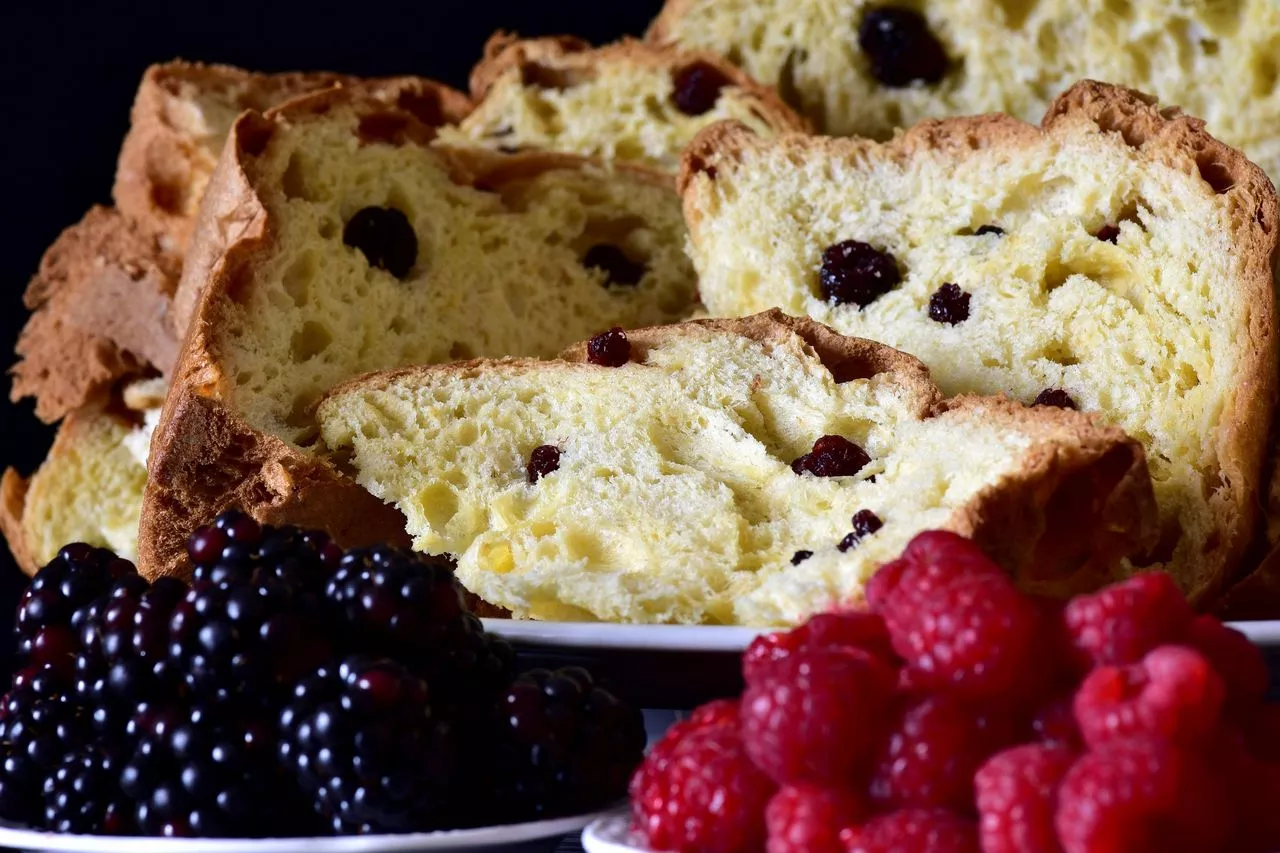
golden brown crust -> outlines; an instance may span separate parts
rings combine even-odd
[[[871,160],[906,162],[923,152],[942,152],[962,158],[970,151],[993,147],[1012,148],[1086,124],[1094,132],[1112,132],[1153,159],[1202,178],[1215,192],[1228,194],[1243,265],[1244,304],[1250,307],[1247,336],[1239,341],[1241,369],[1229,407],[1223,413],[1214,446],[1221,470],[1220,481],[1208,501],[1219,535],[1215,550],[1188,566],[1182,582],[1195,602],[1211,602],[1223,589],[1252,542],[1258,523],[1271,425],[1278,394],[1276,318],[1273,270],[1277,260],[1277,226],[1280,216],[1275,189],[1265,174],[1242,154],[1207,134],[1203,122],[1170,109],[1161,110],[1146,94],[1093,81],[1081,81],[1052,103],[1040,128],[1000,114],[926,121],[886,142],[787,135],[764,141],[740,124],[725,121],[704,129],[685,151],[677,183],[685,201],[686,219],[694,230],[701,217],[688,189],[701,174],[714,181],[718,170],[740,164],[745,151],[766,146],[789,153],[799,161],[817,150],[829,157],[864,162]],[[1280,509],[1280,475],[1270,484]]]
[[[28,479],[23,477],[13,468],[6,468],[0,479],[0,532],[5,538],[15,562],[28,576],[33,575],[37,568],[32,558],[22,522],[26,496],[30,483]]]
[[[522,40],[513,34],[498,31],[486,43],[483,60],[471,71],[470,84],[472,97],[478,104],[513,67],[520,69],[524,79],[540,79],[552,81],[561,86],[571,85],[592,75],[599,66],[610,63],[626,63],[655,69],[674,70],[696,63],[704,63],[715,68],[754,102],[755,112],[766,125],[776,132],[811,132],[810,122],[786,105],[773,89],[760,83],[718,55],[702,51],[689,51],[670,46],[657,46],[629,38],[597,48],[574,36],[554,36]]]
[[[249,427],[222,399],[224,378],[216,353],[221,314],[239,277],[272,238],[268,214],[254,187],[255,161],[277,127],[314,119],[340,107],[352,108],[361,119],[373,116],[382,128],[399,121],[406,140],[428,140],[433,129],[396,103],[359,90],[335,88],[299,98],[265,114],[247,112],[236,122],[224,156],[206,195],[179,295],[179,315],[184,299],[189,301],[191,318],[170,393],[154,436],[140,530],[139,566],[148,575],[183,572],[184,541],[195,525],[234,505],[267,522],[303,524],[326,528],[344,546],[372,541],[405,541],[404,520],[398,511],[376,500],[330,464]],[[490,152],[433,148],[457,180],[501,193],[548,170],[590,163],[573,155],[542,153],[508,156]],[[670,176],[626,166],[627,172],[665,186]]]
[[[633,359],[642,361],[648,350],[699,328],[731,333],[764,343],[782,342],[794,333],[804,339],[839,381],[885,374],[916,404],[916,418],[941,417],[1006,425],[1034,441],[1019,467],[953,513],[947,528],[972,538],[1029,590],[1059,597],[1091,591],[1118,578],[1121,560],[1151,547],[1158,535],[1158,512],[1142,446],[1118,428],[1105,425],[1095,416],[1053,407],[1027,407],[1005,398],[968,396],[945,400],[917,358],[874,341],[844,336],[811,319],[791,317],[776,309],[740,319],[695,320],[679,324],[626,331]],[[410,367],[360,376],[329,391],[328,397],[360,388],[377,389],[410,376],[546,367],[546,363],[528,359],[502,359],[447,365]],[[588,363],[586,342],[565,349],[559,359],[576,364]]]
[[[168,311],[182,261],[163,249],[159,235],[131,222],[111,208],[95,207],[76,225],[66,230],[47,251],[25,294],[25,304],[32,312],[15,348],[20,360],[13,368],[12,400],[35,396],[37,416],[48,423],[57,420],[107,393],[121,378],[153,369],[167,373],[176,358],[178,340],[170,331]]]
[[[660,12],[651,23],[646,35],[646,40],[652,43],[661,45],[668,44],[673,41],[670,34],[674,23],[685,16],[698,0],[666,0]]]

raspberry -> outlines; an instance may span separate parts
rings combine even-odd
[[[954,690],[969,698],[1005,701],[1030,694],[1042,686],[1039,682],[1053,675],[1052,668],[1041,664],[1041,615],[1032,601],[1023,595],[1002,575],[964,576],[930,589],[926,586],[911,586],[911,606],[893,606],[885,616],[895,648],[911,668],[912,683],[922,688]]]
[[[866,651],[893,665],[898,664],[883,618],[860,610],[817,614],[792,631],[760,635],[750,644],[743,658],[743,672],[747,683],[754,683],[764,677],[764,673],[773,662],[783,659],[803,648],[854,648]]]
[[[980,716],[977,711],[944,694],[924,698],[906,707],[874,761],[870,785],[871,800],[881,810],[910,807],[929,808],[949,808],[965,812],[972,811],[974,802],[973,774],[989,755],[1013,740],[1006,727]]]
[[[1147,654],[1140,664],[1124,667],[1105,666],[1095,669],[1083,682],[1074,700],[1074,712],[1085,742],[1093,748],[1110,740],[1137,735],[1144,735],[1186,744],[1201,743],[1213,732],[1220,716],[1225,692],[1222,681],[1202,655],[1192,649],[1176,646],[1162,646]]]
[[[730,726],[716,725],[699,728],[684,728],[674,739],[670,733],[658,750],[650,754],[632,780],[630,790],[634,825],[652,849],[706,853],[734,853],[762,848],[765,837],[764,811],[776,787],[748,758],[738,731]],[[663,762],[655,766],[655,754],[661,751]]]
[[[1280,765],[1280,705],[1266,703],[1252,712],[1244,722],[1242,733],[1248,745],[1250,754],[1263,761]]]
[[[723,699],[704,704],[695,710],[685,722],[697,728],[723,726],[721,725],[736,727],[740,724],[740,712],[738,700]]]
[[[1067,773],[1061,784],[1055,823],[1065,853],[1140,853],[1179,850],[1195,851],[1220,849],[1230,828],[1231,812],[1220,796],[1218,780],[1212,778],[1201,761],[1169,744],[1149,738],[1110,742],[1081,756]]]
[[[1076,749],[1083,744],[1073,707],[1073,697],[1067,696],[1050,700],[1041,706],[1033,716],[1031,725],[1034,733],[1039,740],[1049,745],[1061,745]]]
[[[1192,621],[1185,642],[1200,652],[1210,663],[1225,682],[1228,706],[1234,711],[1249,709],[1261,704],[1268,690],[1270,678],[1266,662],[1260,649],[1240,632],[1228,627],[1213,616],[1198,616]]]
[[[1075,751],[1062,746],[1031,744],[1009,749],[994,756],[981,767],[974,778],[982,849],[987,853],[1057,853],[1061,850],[1054,825],[1058,786],[1075,760]]]
[[[970,540],[948,531],[924,531],[914,537],[904,551],[901,558],[883,566],[869,582],[866,595],[872,611],[884,613],[901,601],[911,602],[954,580],[969,576],[1004,575],[998,566]]]
[[[1066,607],[1065,620],[1073,643],[1096,665],[1122,665],[1135,663],[1156,646],[1183,641],[1193,618],[1193,612],[1169,575],[1159,572],[1148,572],[1136,575],[1093,594],[1075,597]]]
[[[874,818],[858,829],[844,833],[847,853],[980,853],[976,829],[972,822],[952,813],[939,810],[907,809]]]
[[[850,790],[822,788],[805,783],[783,787],[770,801],[766,810],[766,822],[768,834],[767,853],[844,853],[841,831],[854,826],[868,813],[867,806],[860,796]]]
[[[885,708],[891,696],[895,680],[892,670],[873,656],[857,649],[804,649],[771,665],[768,678],[747,688],[742,701],[742,732],[747,751],[755,763],[779,784],[803,780],[839,784],[849,779],[857,763],[871,750],[882,727]]]

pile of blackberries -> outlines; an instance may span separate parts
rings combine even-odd
[[[341,550],[321,532],[263,526],[241,513],[228,511],[190,537],[192,582],[143,579],[130,562],[84,544],[69,545],[34,577],[19,606],[17,632],[22,665],[0,703],[0,820],[57,832],[178,837],[254,837],[428,831],[559,816],[604,808],[625,795],[627,778],[642,756],[645,738],[640,714],[597,686],[583,669],[515,674],[514,654],[467,610],[449,561],[384,547]]]

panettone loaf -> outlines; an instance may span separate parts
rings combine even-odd
[[[776,86],[826,133],[887,138],[893,129],[944,116],[1003,112],[1030,122],[1037,122],[1055,96],[1081,79],[1091,78],[1141,89],[1206,120],[1214,135],[1244,150],[1273,177],[1280,172],[1280,5],[1271,0],[946,0],[890,5],[866,0],[669,0],[649,32],[653,42],[724,54],[764,84]]]
[[[685,229],[668,175],[629,167],[604,168],[591,161],[563,154],[507,155],[434,146],[434,131],[409,110],[350,90],[335,90],[295,100],[265,115],[249,112],[238,121],[205,198],[182,286],[200,294],[151,453],[138,551],[144,572],[180,571],[185,537],[200,520],[234,504],[265,520],[323,525],[343,542],[403,535],[403,519],[309,451],[317,437],[313,406],[329,387],[363,371],[489,355],[551,355],[567,343],[605,328],[671,321],[685,316],[695,301],[693,271],[683,251]],[[190,257],[211,258],[203,285]]]
[[[368,489],[402,509],[419,550],[457,553],[459,578],[475,593],[519,616],[552,619],[779,625],[860,597],[863,581],[921,530],[941,527],[975,537],[1026,587],[1043,591],[1107,580],[1120,557],[1148,544],[1155,532],[1154,503],[1141,447],[1121,432],[1074,411],[1027,407],[999,398],[968,397],[945,402],[918,360],[880,344],[839,335],[815,322],[774,312],[740,320],[711,320],[626,332],[631,360],[589,358],[598,343],[577,345],[557,361],[501,360],[405,369],[359,378],[332,391],[319,407],[323,441]],[[836,457],[814,446],[838,435]]]
[[[709,127],[687,151],[680,181],[702,297],[712,314],[748,315],[770,305],[813,317],[847,334],[869,337],[920,356],[945,393],[1005,393],[1023,402],[1079,406],[1122,428],[1145,445],[1163,520],[1160,545],[1132,565],[1164,565],[1198,603],[1214,597],[1240,559],[1257,527],[1268,431],[1276,398],[1277,343],[1272,271],[1277,243],[1277,200],[1273,186],[1260,169],[1204,131],[1201,121],[1166,110],[1130,90],[1084,81],[1055,101],[1040,129],[1000,115],[926,122],[887,143],[792,136],[766,141],[733,124]]]
[[[737,119],[762,134],[806,130],[809,125],[779,99],[776,94],[718,56],[656,47],[632,39],[596,48],[576,38],[564,36],[522,40],[500,32],[487,43],[484,58],[472,72],[471,87],[475,108],[459,126],[441,131],[445,143],[488,147],[507,151],[533,149],[561,151],[647,165],[673,172],[678,168],[680,152],[700,129],[718,120]]]

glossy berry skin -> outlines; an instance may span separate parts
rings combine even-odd
[[[857,240],[848,240],[833,245],[824,250],[819,276],[822,299],[835,305],[855,305],[862,309],[900,284],[901,276],[894,255]]]
[[[1008,749],[993,756],[979,769],[974,778],[982,848],[987,853],[1061,853],[1054,823],[1058,786],[1075,761],[1076,753],[1071,749],[1060,745],[1030,744]]]
[[[927,84],[937,83],[946,75],[949,64],[945,49],[921,14],[912,9],[890,5],[871,7],[866,11],[859,27],[858,44],[870,61],[870,74],[883,85],[893,88],[902,88],[917,82]]]
[[[767,842],[766,853],[843,853],[844,849],[841,833],[865,820],[870,813],[870,809],[862,796],[848,788],[826,788],[803,783],[783,787],[771,799],[766,809]]]
[[[766,838],[765,810],[777,787],[749,760],[737,728],[729,724],[685,725],[673,730],[652,750],[631,781],[630,790],[633,824],[652,849],[709,853],[736,853],[746,850],[760,850]]]
[[[627,795],[628,780],[643,758],[646,737],[641,712],[618,701],[612,694],[595,686],[587,671],[572,667],[550,672],[538,669],[519,676],[498,700],[494,723],[485,741],[491,746],[483,771],[496,819],[513,822],[577,814],[605,807]]]
[[[889,666],[897,666],[900,662],[892,647],[887,628],[881,616],[860,611],[822,613],[811,617],[804,623],[790,631],[759,635],[751,643],[743,656],[743,674],[748,684],[763,683],[773,663],[787,658],[802,649],[848,648],[861,650],[874,656]]]
[[[806,781],[837,785],[849,779],[880,737],[895,681],[893,670],[875,656],[854,648],[821,649],[805,648],[770,664],[764,675],[748,687],[742,698],[742,735],[748,753],[755,764],[779,784]]]
[[[406,277],[416,261],[419,243],[414,229],[407,216],[396,208],[370,206],[357,211],[345,225],[343,233],[343,243],[358,250],[364,255],[370,266],[384,270],[400,280]]]
[[[433,703],[434,713],[456,724],[482,715],[512,678],[514,655],[506,642],[486,635],[479,620],[467,610],[450,561],[383,546],[348,551],[323,593],[341,628],[344,653],[395,659],[419,677],[425,678],[438,702]]]
[[[812,451],[797,458],[791,464],[792,470],[797,474],[811,474],[817,477],[855,476],[870,460],[869,455],[858,445],[841,436],[835,435],[824,435],[815,441]]]
[[[594,244],[583,256],[583,266],[601,270],[606,276],[606,285],[631,288],[639,284],[648,269],[644,263],[631,260],[618,246],[608,243]]]
[[[1096,668],[1085,678],[1074,698],[1074,713],[1085,743],[1093,747],[1115,740],[1146,736],[1194,747],[1207,741],[1218,726],[1225,697],[1223,680],[1200,653],[1187,647],[1161,646],[1148,653],[1139,664],[1121,667],[1105,666]]]
[[[940,810],[906,809],[875,817],[861,826],[845,833],[847,853],[980,853],[976,829],[972,822],[953,813]]]
[[[1204,656],[1223,680],[1226,691],[1227,713],[1237,716],[1247,714],[1261,704],[1269,689],[1270,677],[1266,661],[1261,650],[1239,631],[1228,627],[1212,616],[1200,616],[1193,619],[1183,641]]]
[[[1170,576],[1162,572],[1145,572],[1089,595],[1077,596],[1068,603],[1063,615],[1075,649],[1094,665],[1122,665],[1136,663],[1148,652],[1160,645],[1183,642],[1195,614]]]
[[[0,701],[0,818],[39,827],[43,821],[42,793],[45,779],[54,774],[64,757],[85,745],[94,734],[88,711],[74,702],[71,685],[57,668],[47,667],[20,672],[14,679],[14,686]]]
[[[711,64],[699,61],[691,63],[674,72],[672,98],[678,109],[687,116],[703,115],[713,109],[718,101],[722,90],[731,82],[725,74]]]
[[[958,580],[981,576],[1004,576],[999,567],[970,540],[948,531],[925,531],[913,538],[900,558],[882,566],[868,582],[866,592],[867,602],[875,613],[887,614],[899,608],[912,608],[917,601]]]
[[[119,769],[113,756],[93,748],[85,748],[68,754],[52,775],[46,778],[43,789],[45,827],[51,832],[105,835],[127,835],[137,832],[130,806],[119,787]]]
[[[631,355],[631,347],[626,335],[621,327],[614,327],[593,337],[587,342],[587,358],[589,363],[607,367],[620,367],[629,362]]]
[[[278,760],[333,831],[337,834],[403,832],[457,826],[468,804],[458,791],[455,749],[445,725],[433,720],[426,682],[391,660],[352,656],[299,682],[279,717]]]

